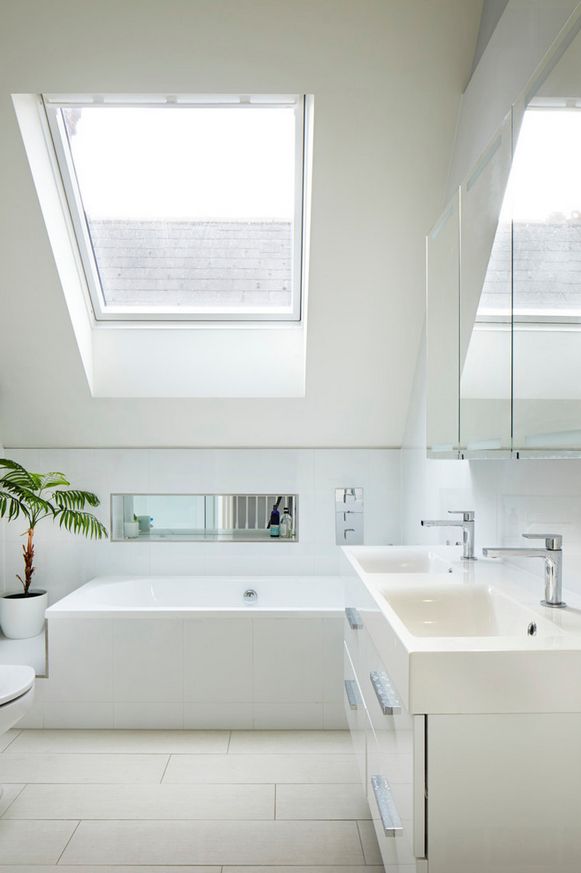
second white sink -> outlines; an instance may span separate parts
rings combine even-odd
[[[488,585],[432,585],[394,589],[378,586],[377,591],[389,604],[412,635],[420,637],[450,637],[454,636],[471,637],[553,635],[557,632],[554,624],[544,621],[531,611],[512,600]]]
[[[429,548],[415,547],[391,547],[352,547],[351,551],[356,558],[359,565],[365,573],[376,574],[444,573],[451,572],[451,561],[447,560]]]

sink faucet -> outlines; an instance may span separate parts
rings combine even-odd
[[[562,600],[562,536],[554,534],[522,534],[526,539],[545,539],[545,548],[483,548],[484,557],[536,557],[544,559],[545,565],[545,598],[541,602],[543,606],[554,608],[563,608],[567,605]]]
[[[475,560],[474,549],[475,523],[475,515],[474,511],[463,511],[465,510],[454,511],[450,510],[448,514],[458,515],[462,515],[462,520],[421,520],[421,525],[427,527],[461,527],[463,531],[463,560]]]

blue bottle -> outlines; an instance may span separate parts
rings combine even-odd
[[[278,510],[276,505],[273,506],[270,517],[270,523],[269,528],[271,537],[280,537],[280,514]]]

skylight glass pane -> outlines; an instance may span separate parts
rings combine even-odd
[[[223,313],[288,317],[294,310],[295,234],[301,234],[297,213],[297,149],[296,108],[294,104],[276,106],[247,104],[227,106],[76,106],[60,108],[102,292],[105,312],[203,314]]]

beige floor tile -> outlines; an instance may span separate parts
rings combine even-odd
[[[360,784],[306,785],[286,785],[277,785],[276,800],[276,818],[282,820],[348,820],[365,819],[370,817],[369,808]]]
[[[20,757],[3,753],[0,757],[0,783],[156,783],[160,782],[168,760],[168,755],[80,754],[36,755],[30,754]]]
[[[363,864],[363,857],[356,824],[351,822],[93,822],[81,822],[62,857],[62,864],[235,864]]]
[[[385,873],[385,869],[382,865],[370,866],[345,866],[341,865],[325,866],[286,866],[279,865],[275,866],[224,866],[221,873]],[[103,871],[107,873],[107,868],[98,868]],[[87,870],[91,872],[91,868],[83,868],[83,871]],[[67,868],[67,873],[75,868]],[[136,868],[132,868],[132,873]]]
[[[299,730],[291,731],[236,731],[232,733],[229,749],[229,753],[258,753],[262,754],[279,753],[291,754],[352,753],[352,747],[349,732],[345,731]]]
[[[13,742],[20,732],[19,730],[11,729],[4,733],[0,738],[0,752],[3,752]]]
[[[224,753],[228,749],[229,731],[132,730],[24,730],[11,744],[7,754],[22,755],[26,754],[117,753]]]
[[[114,820],[141,819],[174,820],[186,819],[225,820],[266,820],[274,818],[274,785],[51,785],[28,785],[22,794],[8,809],[6,817],[12,819],[43,819],[49,813],[51,819],[97,819]]]
[[[382,863],[381,855],[374,828],[373,821],[359,821],[358,826],[366,864],[371,865],[377,865]]]
[[[164,866],[141,865],[132,866],[129,871],[126,866],[114,866],[108,865],[100,866],[74,865],[66,867],[55,865],[0,864],[0,873],[221,873],[221,866]],[[353,873],[366,870],[373,873],[373,868],[352,868]],[[351,868],[344,868],[344,873],[351,873]],[[323,868],[327,873],[331,873],[330,868]],[[301,873],[299,868],[294,868]]]
[[[0,816],[2,816],[22,791],[25,787],[24,784],[7,784],[0,787]]]
[[[0,864],[55,864],[77,826],[77,822],[38,821],[34,822],[0,821]]]
[[[244,755],[228,754],[226,755],[179,755],[171,757],[163,782],[171,783],[341,783],[358,782],[359,778],[353,755],[332,754],[304,755],[272,754],[266,755],[252,754]]]

